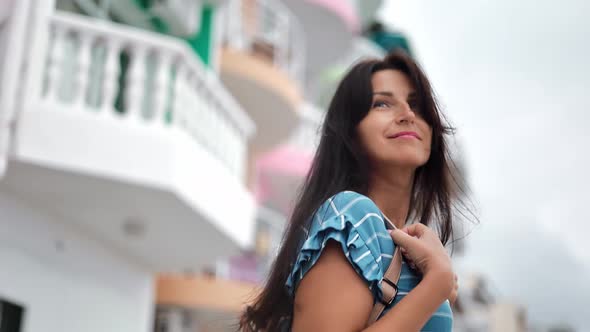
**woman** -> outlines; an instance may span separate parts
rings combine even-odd
[[[452,331],[452,314],[449,303],[456,297],[456,280],[449,257],[443,246],[452,235],[452,208],[461,195],[452,175],[445,136],[452,133],[438,109],[429,82],[418,66],[404,54],[394,53],[381,60],[369,60],[356,64],[342,80],[332,100],[323,125],[321,140],[309,173],[298,199],[280,251],[266,285],[259,296],[240,318],[240,329],[247,331],[420,331]],[[399,246],[404,258],[398,294],[374,324],[366,324],[373,306],[382,296],[381,280],[390,263],[395,246]],[[385,225],[389,221],[397,228],[389,233]]]

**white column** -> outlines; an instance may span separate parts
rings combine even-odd
[[[84,109],[88,107],[86,100],[88,91],[89,77],[89,71],[91,59],[92,44],[94,35],[87,33],[79,33],[79,46],[77,59],[76,80],[76,91],[74,99],[74,105],[78,108]]]
[[[172,103],[172,124],[177,127],[182,129],[185,124],[185,120],[184,117],[186,101],[186,87],[188,80],[188,73],[185,64],[180,60],[176,65],[176,72],[174,84],[174,97]]]
[[[207,120],[204,114],[203,109],[203,104],[201,95],[202,87],[202,77],[198,77],[200,76],[196,74],[192,77],[195,78],[187,86],[190,92],[191,105],[190,110],[187,110],[187,114],[188,112],[192,118],[196,119],[196,123],[191,129],[191,135],[196,138],[197,143],[203,145],[205,137],[205,132],[200,130],[200,127],[206,126],[208,125]]]
[[[53,37],[50,50],[47,73],[47,89],[45,97],[49,102],[57,104],[60,103],[60,91],[63,74],[63,70],[65,50],[65,46],[66,32],[65,28],[57,24],[54,25]]]
[[[144,99],[146,60],[147,51],[142,45],[133,45],[133,47],[129,48],[130,61],[127,76],[126,89],[126,94],[125,117],[133,120],[139,121],[142,115],[142,107]]]
[[[106,55],[102,78],[102,88],[101,109],[101,113],[105,116],[113,116],[115,111],[115,101],[117,92],[119,88],[118,80],[120,73],[119,59],[121,52],[121,43],[117,40],[107,39],[106,50]]]
[[[199,144],[203,145],[206,141],[206,131],[201,129],[204,127],[210,128],[208,121],[203,112],[202,103],[199,92],[202,87],[202,80],[194,71],[191,76],[191,81],[187,85],[187,95],[190,101],[191,99],[190,106],[185,111],[190,124],[187,129],[190,135],[194,137]]]
[[[169,89],[172,58],[171,54],[165,51],[159,51],[155,76],[154,89],[153,94],[154,92],[153,118],[154,124],[158,126],[164,126],[165,122],[165,113],[168,102]]]

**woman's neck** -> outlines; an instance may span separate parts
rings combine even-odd
[[[396,227],[403,228],[406,222],[408,216],[411,198],[414,175],[414,170],[389,170],[385,175],[381,172],[375,172],[370,181],[368,189],[368,195],[385,215],[388,218],[393,222]]]

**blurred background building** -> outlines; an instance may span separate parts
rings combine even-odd
[[[297,193],[313,157],[322,116],[341,76],[352,63],[363,57],[379,57],[396,48],[414,54],[406,35],[377,21],[376,14],[384,0],[3,0],[0,6],[0,267],[0,331],[61,331],[182,332],[235,330],[236,318],[268,273]],[[486,286],[485,276],[466,277],[455,310],[456,331],[527,331],[526,310],[517,304],[499,301]],[[467,249],[458,241],[456,254]],[[464,179],[464,166],[459,165],[457,172]]]

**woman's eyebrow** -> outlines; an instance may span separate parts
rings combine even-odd
[[[381,95],[390,97],[394,97],[394,94],[392,92],[384,91],[377,91],[379,92],[374,92],[373,95]]]

